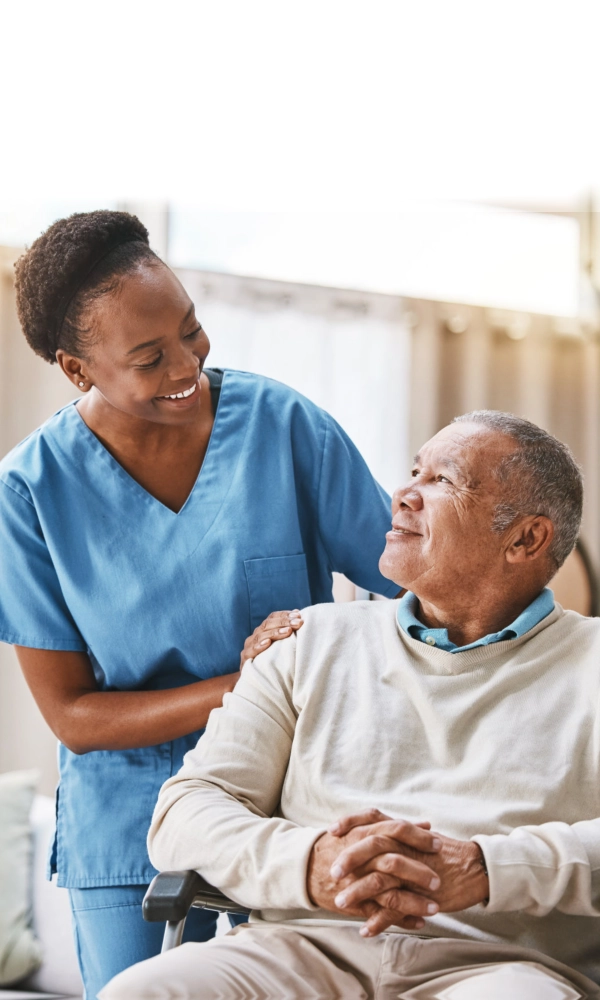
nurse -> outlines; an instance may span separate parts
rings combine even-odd
[[[179,769],[184,753],[195,745],[211,711],[236,684],[244,639],[246,658],[300,625],[299,614],[280,613],[261,625],[270,613],[332,600],[332,571],[339,571],[364,588],[393,598],[398,588],[379,574],[378,562],[390,520],[389,499],[370,474],[354,445],[329,415],[286,386],[249,373],[205,368],[210,343],[179,280],[149,248],[147,230],[127,213],[101,211],[70,216],[53,224],[17,262],[17,303],[22,329],[32,349],[49,363],[57,363],[82,396],[55,414],[0,462],[0,639],[15,645],[24,674],[43,715],[60,741],[56,837],[48,869],[70,893],[78,953],[88,1000],[117,972],[160,951],[161,927],[141,920],[141,900],[154,873],[144,840],[161,783]],[[186,928],[187,939],[205,940],[215,934],[215,915],[194,910]]]

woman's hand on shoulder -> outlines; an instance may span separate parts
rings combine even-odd
[[[246,640],[240,658],[240,671],[248,660],[252,659],[264,651],[274,642],[288,637],[304,624],[300,611],[296,609],[292,611],[280,611],[271,613],[254,631]]]

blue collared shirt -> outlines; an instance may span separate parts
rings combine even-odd
[[[449,640],[447,628],[428,628],[416,618],[418,599],[412,592],[407,592],[399,602],[397,617],[400,627],[411,637],[448,652],[455,653],[498,642],[517,638],[525,634],[555,609],[553,591],[545,587],[529,606],[506,628],[499,632],[489,634],[470,644],[459,647]]]

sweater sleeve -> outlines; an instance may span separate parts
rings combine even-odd
[[[544,916],[554,909],[570,915],[600,916],[600,819],[578,821],[571,825],[561,822],[550,822],[536,826],[518,827],[507,835],[476,835],[471,839],[478,843],[484,855],[489,877],[490,894],[487,912],[522,911],[534,916]]]
[[[153,864],[160,870],[194,869],[237,902],[255,909],[315,909],[306,891],[306,868],[313,844],[324,829],[302,827],[277,815],[297,718],[292,696],[296,643],[295,636],[275,644],[246,666],[234,691],[224,697],[223,707],[212,712],[205,732],[194,749],[186,755],[181,771],[162,786],[148,836],[148,849]]]

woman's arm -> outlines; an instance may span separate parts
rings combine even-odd
[[[224,694],[232,690],[239,677],[239,672],[196,682],[179,688],[151,691],[119,691],[103,692],[99,690],[88,656],[82,652],[54,651],[16,646],[16,652],[27,683],[42,714],[54,733],[68,749],[77,754],[98,750],[117,750],[149,746],[181,737],[204,727],[213,708],[221,706]]]
[[[98,750],[118,750],[149,746],[181,737],[204,727],[213,708],[221,706],[224,694],[233,690],[241,673],[233,673],[189,684],[178,688],[153,691],[99,691],[89,658],[83,652],[55,651],[16,646],[17,655],[27,683],[42,714],[53,732],[69,750],[77,754]],[[278,640],[286,638],[304,624],[299,611],[272,613],[245,643],[240,666]]]

